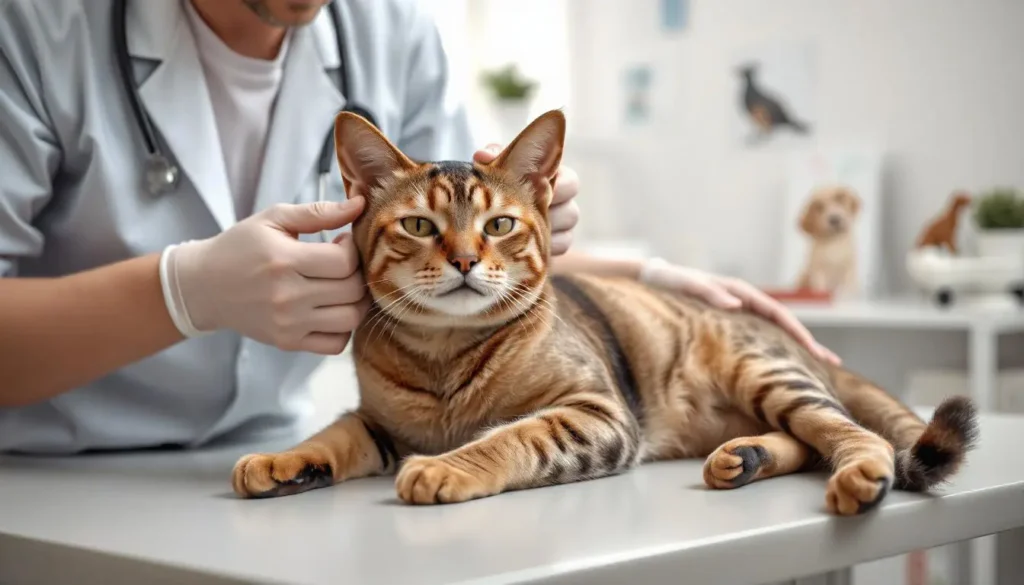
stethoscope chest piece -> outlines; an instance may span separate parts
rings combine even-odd
[[[180,175],[179,170],[173,163],[164,156],[160,154],[151,154],[146,158],[145,169],[145,180],[147,191],[154,196],[174,191],[177,187]]]

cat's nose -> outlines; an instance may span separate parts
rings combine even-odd
[[[448,261],[464,275],[469,273],[470,271],[479,261],[478,257],[474,255],[459,255],[457,256],[449,257]]]

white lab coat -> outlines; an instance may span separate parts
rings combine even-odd
[[[0,276],[59,276],[162,250],[167,244],[212,236],[236,221],[205,82],[181,0],[134,0],[128,3],[127,40],[143,105],[153,120],[157,134],[183,171],[177,191],[154,198],[143,189],[144,146],[119,77],[113,50],[110,0],[0,0],[0,231]],[[0,409],[0,451],[62,452],[169,445],[195,446],[222,436],[264,438],[268,433],[291,429],[312,411],[305,382],[323,358],[312,354],[283,352],[227,331],[183,342],[66,394],[26,407]],[[463,109],[451,94],[446,60],[435,26],[416,0],[335,0],[340,6],[355,101],[371,110],[383,132],[414,159],[469,159],[474,148]],[[345,100],[334,81],[339,58],[329,16],[323,12],[312,25],[295,31],[273,119],[254,211],[282,202],[304,202],[316,200],[316,163],[324,140]],[[331,198],[344,197],[336,165],[328,189]],[[104,343],[104,331],[97,330],[95,343]]]

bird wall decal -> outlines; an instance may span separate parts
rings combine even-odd
[[[791,114],[782,98],[774,95],[760,85],[757,79],[757,65],[753,63],[748,63],[739,68],[739,73],[743,79],[743,84],[741,92],[741,105],[756,128],[755,139],[764,139],[780,128],[787,128],[799,134],[806,134],[810,132],[808,123]]]

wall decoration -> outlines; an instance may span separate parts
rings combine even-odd
[[[827,295],[838,300],[873,296],[877,291],[877,282],[880,270],[881,174],[881,157],[871,150],[793,155],[790,162],[784,206],[783,251],[781,278],[783,285],[794,290]]]
[[[816,114],[814,99],[815,73],[815,57],[812,45],[801,43],[749,47],[737,52],[729,73],[735,81],[734,130],[743,144],[753,147],[783,140],[803,140],[811,135]]]
[[[627,125],[646,125],[650,118],[653,78],[652,68],[646,64],[635,64],[627,67],[623,76],[624,104],[624,120]]]
[[[668,31],[676,31],[683,30],[686,26],[689,14],[690,6],[689,0],[660,0],[660,16],[662,29]]]

